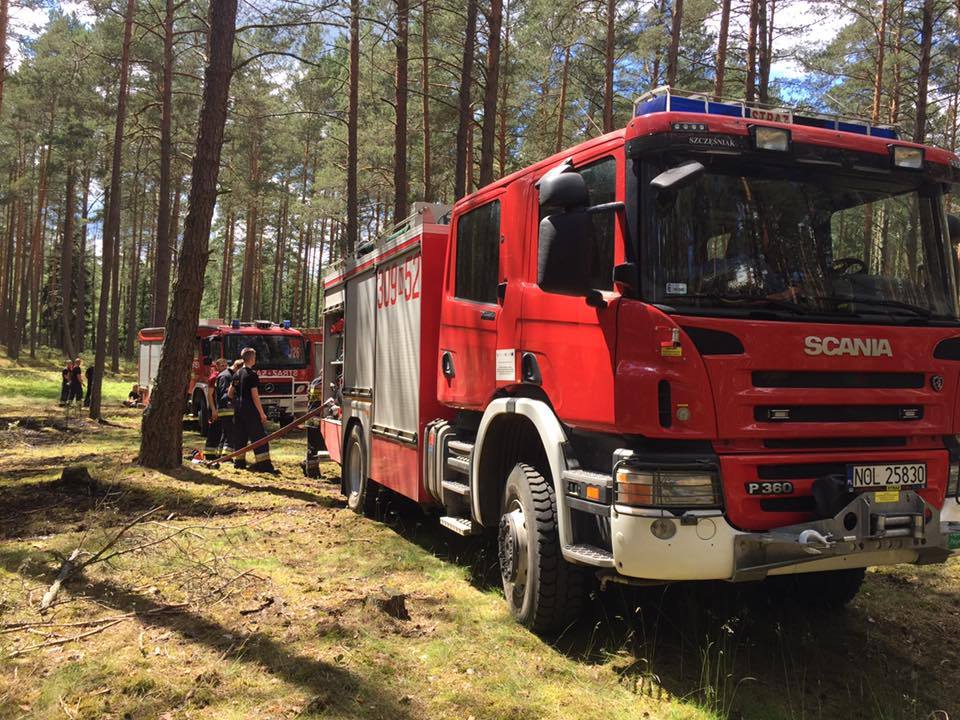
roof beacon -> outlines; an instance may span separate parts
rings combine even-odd
[[[898,136],[896,130],[890,126],[876,125],[863,119],[816,113],[798,114],[794,109],[725,98],[714,99],[706,95],[682,90],[668,86],[661,86],[641,95],[634,103],[634,116],[638,117],[659,112],[682,112],[745,118],[762,121],[809,126],[896,140]]]

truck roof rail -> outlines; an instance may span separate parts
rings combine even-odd
[[[896,140],[899,132],[893,126],[877,124],[863,118],[822,113],[815,111],[738,99],[719,97],[706,93],[683,90],[666,85],[653,89],[639,96],[634,103],[634,118],[660,112],[684,112],[745,118],[814,127]]]

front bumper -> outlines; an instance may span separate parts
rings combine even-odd
[[[873,493],[861,493],[832,518],[789,526],[766,532],[742,532],[732,527],[718,511],[687,512],[682,519],[661,511],[614,506],[611,513],[611,536],[614,570],[624,576],[653,580],[716,580],[751,581],[774,575],[902,563],[940,563],[959,551],[950,549],[952,535],[955,544],[960,534],[960,512],[952,507],[953,499],[947,499],[943,512],[931,506],[914,491],[902,491],[898,503],[877,503]],[[659,539],[650,531],[654,522],[665,519],[674,524],[676,532],[669,539]]]

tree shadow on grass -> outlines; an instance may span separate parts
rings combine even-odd
[[[838,612],[806,606],[766,583],[692,582],[646,587],[609,584],[603,592],[594,582],[579,620],[544,641],[577,663],[611,665],[623,684],[641,695],[676,697],[698,704],[724,718],[825,719],[925,718],[934,710],[951,708],[950,676],[939,671],[942,656],[925,651],[919,621],[907,632],[902,618],[871,617],[862,602]],[[486,592],[500,587],[496,542],[489,534],[464,538],[449,532],[414,502],[387,491],[378,497],[377,518],[400,536],[442,560],[468,567],[472,585]],[[867,592],[883,592],[881,579],[868,577]]]
[[[313,695],[308,713],[347,718],[384,718],[390,720],[404,720],[410,717],[408,709],[393,697],[385,693],[383,685],[359,675],[344,667],[327,663],[292,651],[281,641],[262,632],[253,632],[246,634],[192,611],[166,612],[167,607],[150,597],[105,580],[84,582],[83,594],[102,606],[123,612],[137,611],[140,624],[175,632],[190,642],[203,645],[221,655],[221,659],[257,666],[267,673],[299,687]],[[22,551],[0,551],[0,563],[5,569],[39,580],[46,578],[42,568],[35,566],[24,567]]]
[[[184,466],[177,469],[159,472],[178,481],[214,486],[229,487],[243,492],[264,493],[328,507],[336,508],[345,506],[345,501],[340,499],[307,491],[270,484],[264,484],[260,479],[270,478],[270,475],[257,475],[250,472],[251,482],[243,482],[214,474],[215,470],[204,472],[189,466]]]
[[[0,503],[0,540],[51,534],[72,530],[85,530],[89,512],[96,511],[120,516],[120,522],[159,505],[163,506],[165,514],[174,514],[181,517],[208,517],[228,515],[236,513],[239,507],[230,503],[209,503],[191,494],[167,487],[161,488],[145,487],[129,481],[103,481],[93,476],[81,481],[66,482],[61,479],[52,481],[18,484],[4,489]],[[118,524],[117,517],[112,517],[108,524]]]

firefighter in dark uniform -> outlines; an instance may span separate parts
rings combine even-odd
[[[256,361],[256,351],[249,347],[242,350],[241,355],[244,365],[234,377],[229,393],[235,409],[234,418],[236,434],[235,441],[238,449],[265,437],[264,424],[268,421],[259,398],[259,378],[254,368]],[[249,468],[254,471],[272,473],[276,471],[271,462],[268,443],[255,450],[255,463]],[[245,457],[239,457],[234,460],[235,467],[242,468],[246,467]]]
[[[214,368],[207,380],[206,393],[207,406],[209,410],[209,423],[207,429],[204,456],[206,460],[217,460],[220,455],[220,449],[224,438],[223,421],[224,410],[222,410],[218,399],[218,387],[220,376],[227,371],[227,361],[223,358],[218,358],[214,364]],[[232,409],[228,411],[232,415]]]
[[[236,443],[236,425],[234,421],[234,403],[228,394],[236,375],[243,366],[243,360],[237,359],[223,372],[218,375],[216,392],[223,433],[221,456],[229,455],[236,449],[243,446]]]

